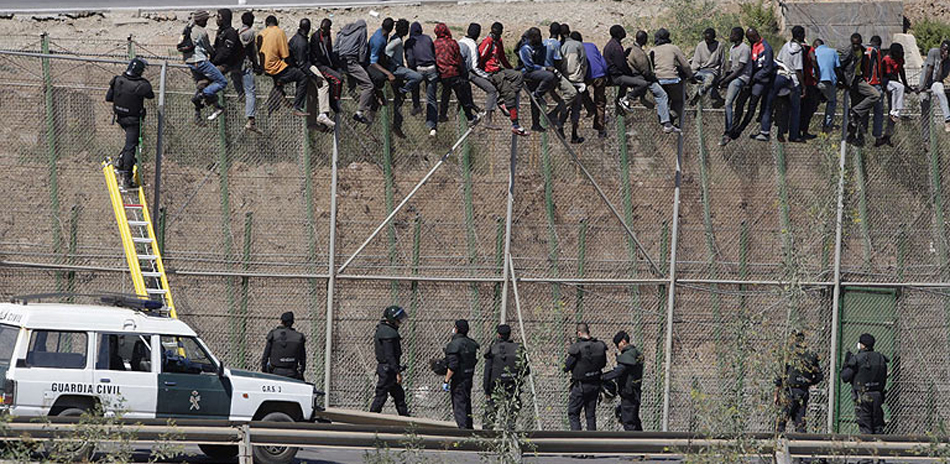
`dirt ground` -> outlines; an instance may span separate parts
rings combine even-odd
[[[436,22],[446,22],[457,36],[473,21],[481,22],[484,32],[493,21],[502,21],[506,26],[506,39],[513,43],[519,33],[530,26],[544,26],[553,21],[568,22],[574,30],[582,31],[586,40],[602,43],[609,38],[607,31],[611,24],[642,24],[646,21],[653,21],[662,16],[670,2],[662,0],[542,0],[544,1],[481,2],[435,5],[398,5],[373,8],[347,8],[262,11],[256,12],[260,23],[267,14],[275,14],[285,30],[292,31],[299,18],[308,17],[314,20],[330,17],[337,27],[360,18],[366,20],[372,33],[380,18],[388,16],[422,22],[429,31]],[[22,46],[36,42],[38,33],[45,31],[55,38],[68,38],[78,40],[123,40],[132,35],[139,43],[171,47],[177,42],[180,25],[187,17],[188,11],[122,11],[118,12],[41,16],[21,15],[0,19],[0,31],[9,43],[3,48]],[[930,0],[906,0],[905,13],[912,22],[925,17],[950,20],[950,3]],[[737,0],[715,0],[725,10],[736,10],[741,2]]]

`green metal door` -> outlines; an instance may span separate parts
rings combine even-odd
[[[897,289],[891,288],[844,287],[840,303],[838,359],[838,372],[833,373],[837,386],[837,394],[835,400],[835,431],[839,433],[858,433],[854,412],[854,405],[851,395],[851,385],[840,380],[840,370],[843,365],[847,350],[856,353],[858,338],[863,333],[868,333],[874,336],[876,340],[874,350],[884,355],[891,361],[888,366],[889,371],[887,391],[890,391],[890,386],[893,378],[898,348],[896,338]],[[890,414],[896,399],[888,395],[884,404],[885,421],[889,422]]]

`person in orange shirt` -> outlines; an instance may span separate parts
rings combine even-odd
[[[263,65],[264,73],[274,79],[276,91],[283,92],[283,86],[291,82],[295,83],[296,87],[293,109],[294,116],[310,116],[305,110],[305,105],[307,93],[307,77],[299,68],[288,66],[286,61],[290,56],[288,40],[284,32],[279,28],[277,18],[272,15],[265,18],[265,29],[258,34],[257,45],[260,61]]]

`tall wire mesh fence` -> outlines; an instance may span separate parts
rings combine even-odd
[[[243,131],[244,103],[227,89],[223,117],[195,125],[189,70],[170,65],[166,79],[162,202],[152,206],[179,312],[229,366],[258,369],[264,336],[284,310],[297,312],[297,326],[308,338],[308,380],[329,388],[331,406],[367,409],[375,385],[371,336],[383,307],[399,303],[412,315],[404,329],[407,395],[414,415],[450,420],[450,404],[426,363],[439,355],[456,318],[470,319],[473,337],[486,349],[501,318],[524,330],[537,392],[523,408],[523,425],[535,426],[534,404],[543,429],[565,429],[569,378],[561,369],[577,321],[590,322],[595,336],[607,341],[620,329],[628,331],[645,358],[642,417],[647,429],[691,430],[700,429],[710,403],[731,411],[734,428],[768,431],[774,427],[773,380],[779,372],[786,338],[794,330],[805,330],[810,348],[819,354],[826,380],[814,389],[808,415],[810,431],[852,430],[851,398],[830,369],[863,330],[879,336],[892,371],[887,400],[890,433],[936,430],[946,419],[950,374],[941,367],[950,350],[947,234],[943,193],[950,142],[929,106],[912,101],[908,119],[884,125],[896,146],[846,149],[840,243],[837,234],[840,133],[824,134],[804,145],[756,142],[743,137],[721,148],[722,111],[688,109],[684,123],[679,217],[672,217],[678,138],[661,132],[653,112],[642,107],[623,117],[608,104],[608,137],[599,139],[583,119],[584,143],[571,146],[594,180],[590,181],[552,131],[518,139],[510,238],[506,232],[511,134],[478,128],[336,279],[328,321],[329,237],[336,235],[336,267],[346,261],[466,129],[454,107],[434,138],[406,103],[405,140],[390,133],[391,106],[383,109],[369,127],[352,122],[353,100],[344,97],[340,126],[336,224],[330,224],[333,135],[313,130],[283,107],[270,114],[263,103],[271,87],[269,79],[258,77],[258,134]],[[121,56],[168,54],[164,48],[129,42],[97,42],[97,62],[0,53],[0,88],[2,209],[0,217],[0,296],[51,290],[73,292],[132,291],[99,164],[121,150],[122,138],[104,96],[110,77],[124,71]],[[157,137],[157,101],[148,101],[140,161],[150,194]],[[26,48],[58,54],[89,53],[90,44],[45,37]],[[505,287],[507,241],[521,299]],[[610,402],[599,410],[600,428],[618,429]],[[145,75],[158,90],[160,68],[154,58]],[[669,302],[670,255],[676,256],[672,307]],[[476,386],[475,405],[485,403]]]

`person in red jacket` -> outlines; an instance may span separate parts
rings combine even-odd
[[[443,23],[438,23],[434,30],[436,37],[434,43],[435,57],[438,74],[444,88],[450,88],[455,94],[465,114],[470,126],[474,126],[478,121],[480,116],[473,102],[472,89],[466,74],[465,66],[458,43],[452,37],[451,30]]]
[[[524,86],[522,73],[512,68],[506,56],[501,36],[503,32],[503,24],[496,22],[492,24],[490,34],[479,44],[479,67],[489,74],[489,79],[498,91],[504,104],[499,104],[499,108],[510,117],[512,124],[512,132],[517,135],[526,136],[530,133],[519,125],[517,96]]]

